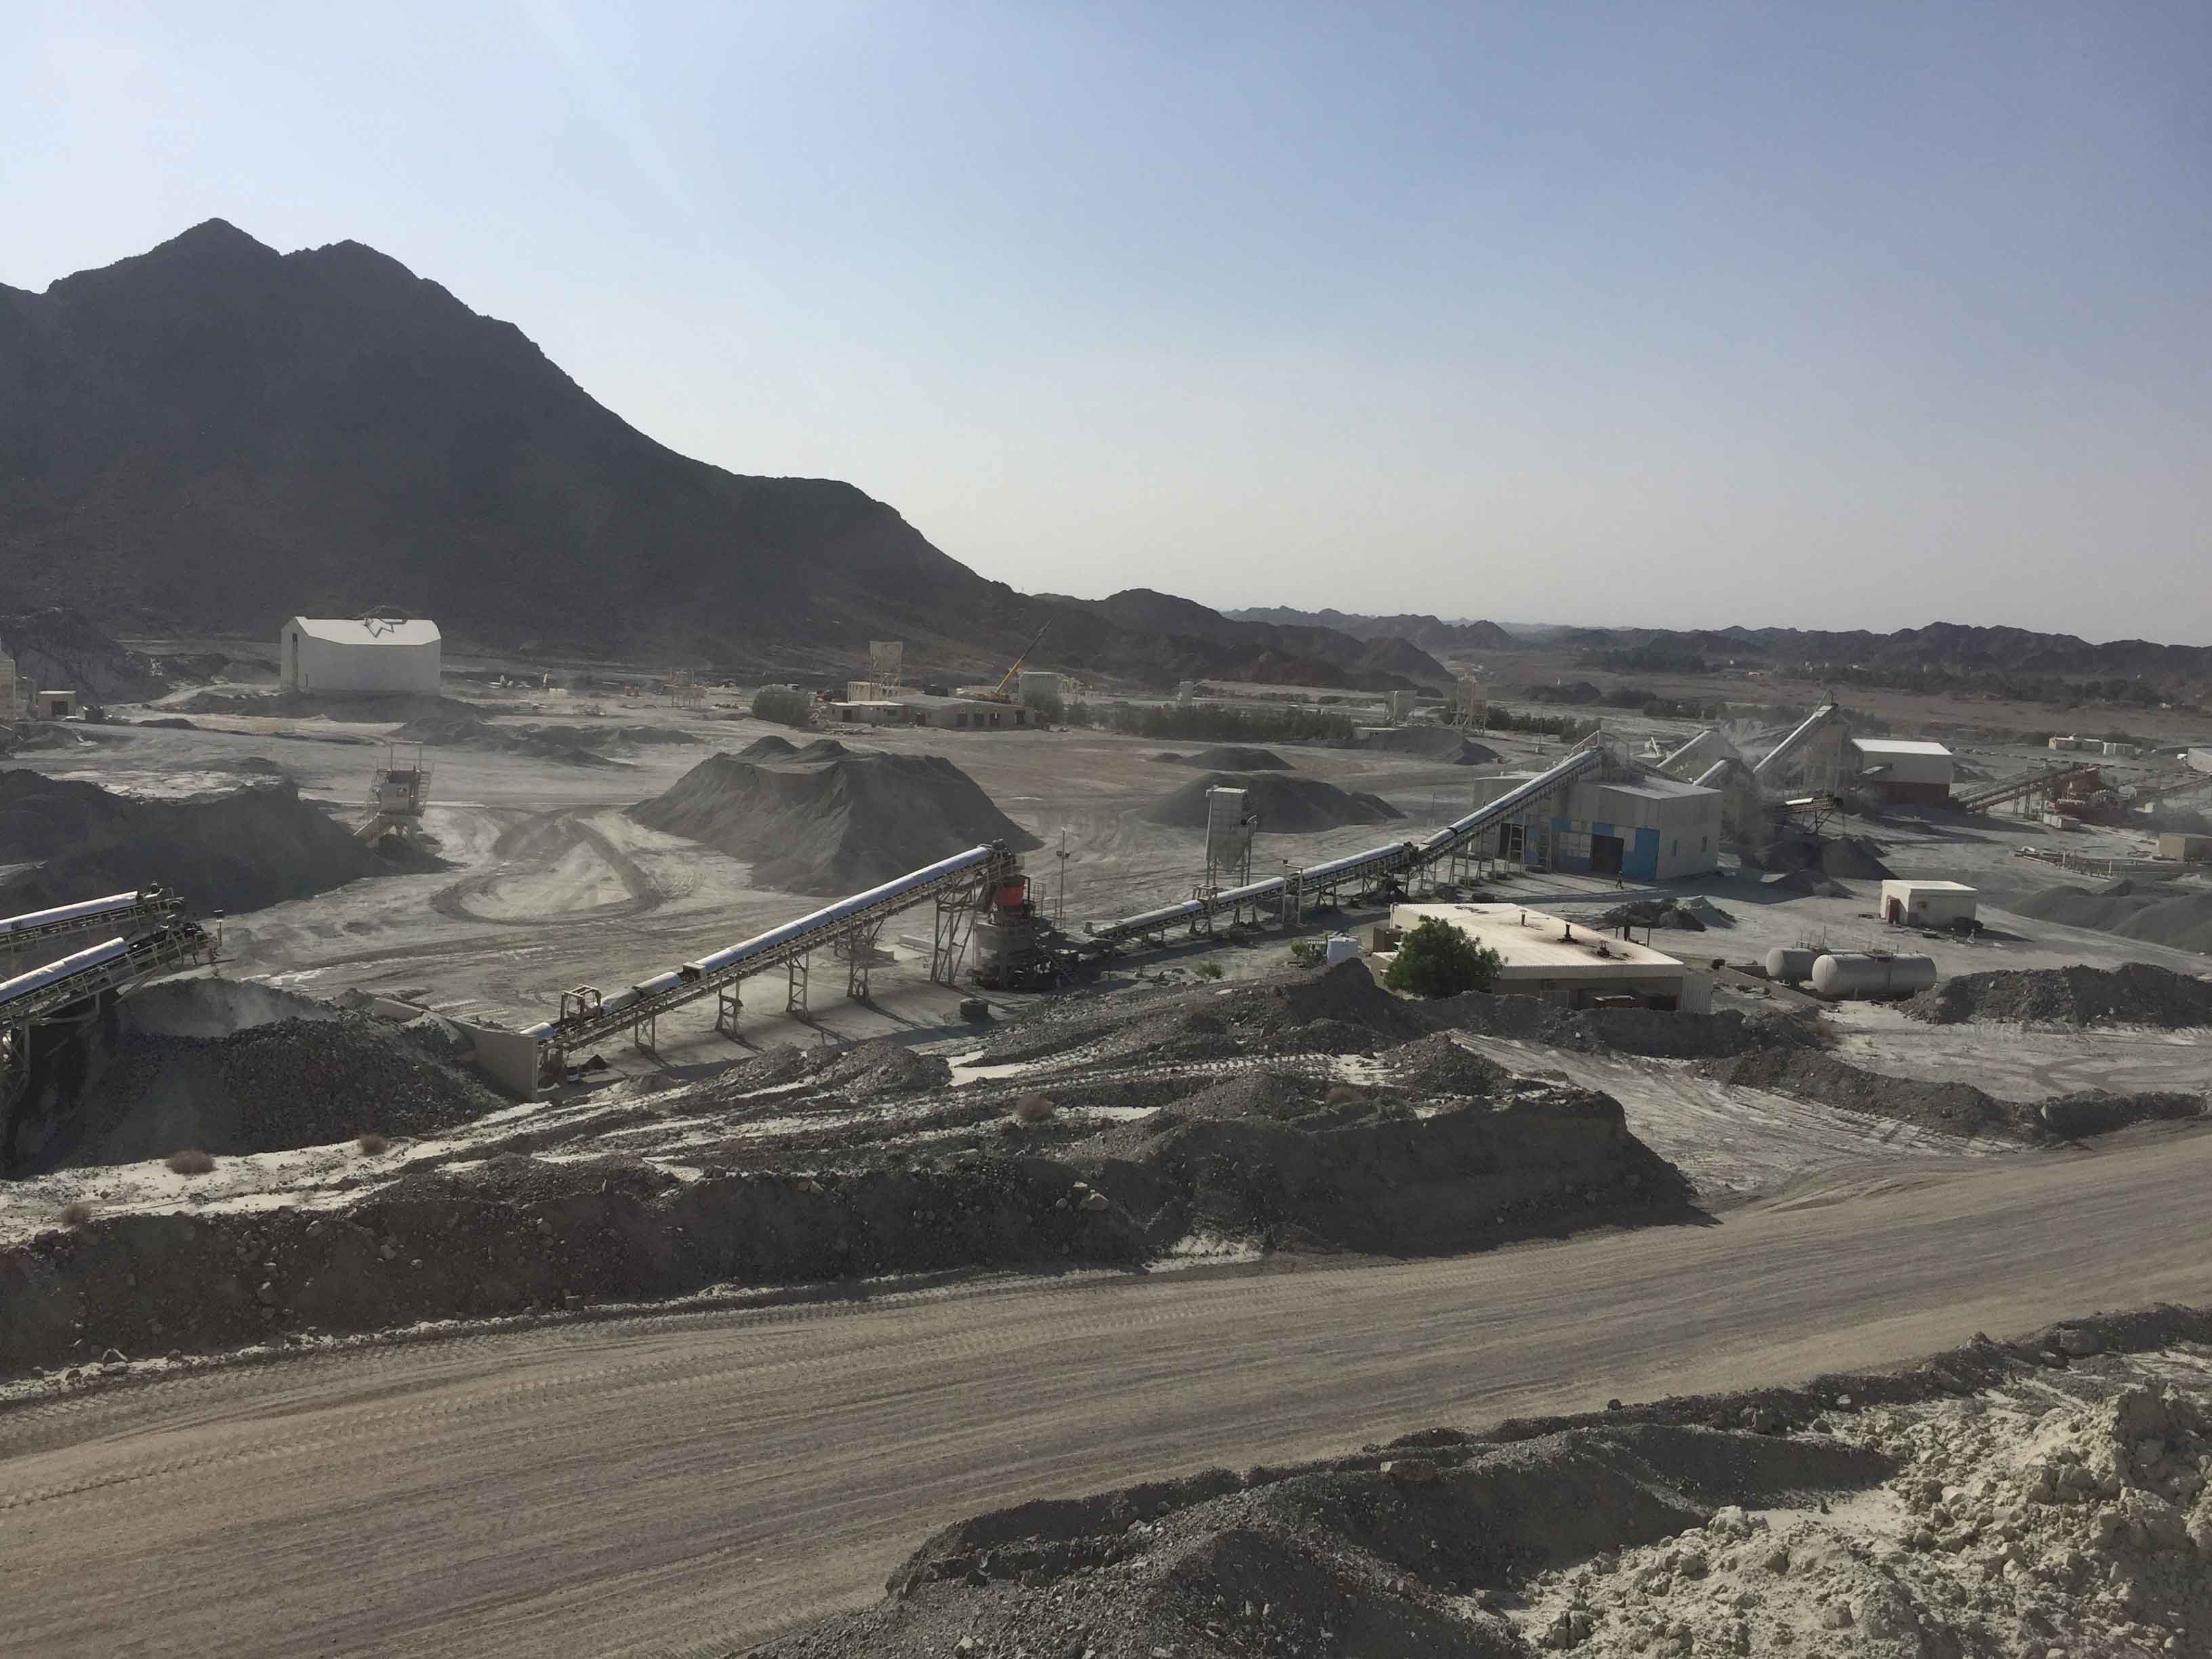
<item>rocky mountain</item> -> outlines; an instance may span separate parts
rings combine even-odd
[[[457,642],[729,665],[843,670],[872,636],[905,638],[910,661],[956,672],[1006,664],[1049,615],[1054,621],[1037,662],[1158,682],[1257,671],[1326,684],[1393,684],[1407,676],[1366,662],[1363,642],[1319,629],[1285,638],[1194,605],[1187,625],[1167,635],[1117,620],[1112,607],[1054,606],[983,578],[936,548],[890,507],[844,482],[744,477],[672,453],[599,404],[513,325],[477,314],[438,284],[356,241],[283,254],[213,219],[140,256],[56,281],[41,294],[0,287],[0,597],[9,611],[69,604],[112,630],[273,635],[284,617],[395,605],[435,618]]]
[[[1285,626],[1322,628],[1370,641],[1393,639],[1406,641],[1428,653],[1454,654],[1524,648],[1529,643],[1488,620],[1447,622],[1429,615],[1371,616],[1346,613],[1332,609],[1307,612],[1285,607],[1252,607],[1229,613],[1237,619]]]
[[[1142,636],[1155,637],[1186,654],[1228,653],[1240,666],[1234,678],[1249,681],[1311,685],[1349,684],[1373,690],[1451,685],[1455,677],[1441,663],[1407,640],[1386,636],[1370,638],[1322,625],[1287,625],[1223,614],[1187,599],[1147,589],[1128,589],[1103,600],[1089,601],[1050,595],[1053,603],[1088,611]]]

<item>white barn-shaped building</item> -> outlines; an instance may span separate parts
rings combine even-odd
[[[438,626],[428,620],[374,613],[365,617],[341,619],[294,617],[284,625],[280,638],[281,686],[285,691],[437,694],[441,684],[442,641]]]

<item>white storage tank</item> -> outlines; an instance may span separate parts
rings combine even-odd
[[[1925,956],[1897,956],[1871,953],[1832,953],[1821,955],[1812,966],[1812,983],[1815,993],[1826,998],[1845,1000],[1873,1000],[1908,996],[1936,985],[1938,975],[1934,959]]]
[[[1800,983],[1812,977],[1815,962],[1822,953],[1816,950],[1806,947],[1776,947],[1767,953],[1765,963],[1768,977],[1771,980],[1786,983]]]
[[[1360,953],[1356,938],[1348,934],[1338,933],[1330,935],[1326,941],[1325,956],[1326,966],[1334,967],[1343,962],[1356,959]]]

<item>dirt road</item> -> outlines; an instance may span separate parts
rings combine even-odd
[[[2095,1308],[2212,1299],[2212,1134],[1892,1180],[1876,1189],[1807,1189],[1714,1226],[1602,1237],[1455,1260],[1002,1285],[844,1308],[599,1323],[240,1370],[0,1416],[0,1652],[702,1654],[729,1651],[818,1609],[868,1600],[903,1553],[939,1523],[1024,1496],[1081,1492],[1167,1470],[1305,1456],[1428,1425],[1765,1381],[1905,1359],[1984,1329],[2001,1334]]]

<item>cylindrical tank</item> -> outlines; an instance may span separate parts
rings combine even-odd
[[[1359,954],[1358,942],[1352,935],[1339,933],[1328,936],[1326,943],[1325,961],[1327,966],[1333,967],[1342,962],[1356,958]]]
[[[1894,956],[1869,953],[1832,953],[1821,955],[1814,963],[1811,975],[1814,990],[1821,996],[1838,999],[1868,1000],[1910,995],[1935,985],[1938,976],[1934,959],[1925,956]]]
[[[1764,962],[1770,980],[1788,983],[1802,983],[1812,976],[1815,963],[1822,953],[1814,949],[1799,947],[1777,947],[1768,952]]]

